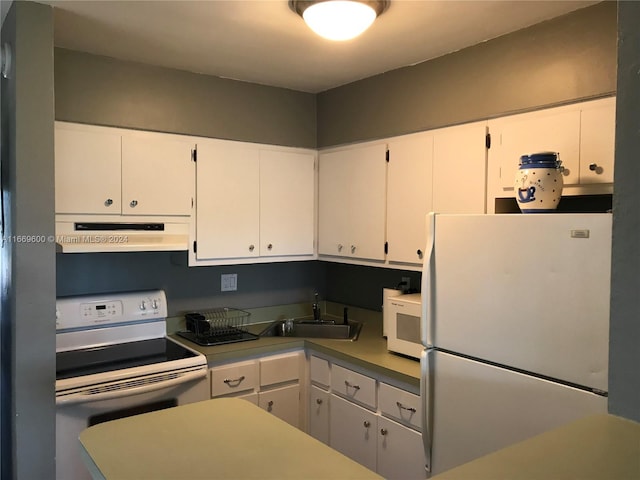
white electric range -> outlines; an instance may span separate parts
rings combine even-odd
[[[58,298],[56,316],[56,478],[62,480],[89,479],[89,474],[81,460],[78,434],[89,426],[119,418],[208,399],[207,362],[203,355],[166,336],[167,301],[163,290],[150,291]]]

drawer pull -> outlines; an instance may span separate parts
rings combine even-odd
[[[236,379],[229,379],[227,378],[223,380],[224,383],[232,387],[237,386],[245,379],[245,376],[244,375]],[[233,384],[235,385],[230,385]]]
[[[370,426],[370,422],[365,420],[363,423],[363,424],[365,428],[369,428]]]
[[[345,384],[347,388],[352,388],[356,390],[359,390],[360,388],[360,386],[355,384],[350,383],[348,380],[345,380]]]
[[[316,401],[317,404],[320,405],[323,403],[323,400],[319,398],[317,398]]]
[[[412,407],[407,407],[402,404],[403,403],[397,402],[396,401],[397,406],[402,410],[404,410],[408,411],[412,413],[416,413],[416,409]]]
[[[273,409],[274,402],[275,401],[271,400],[268,402],[268,406],[267,411],[271,412]]]
[[[380,431],[381,435],[385,436],[386,434],[387,436],[388,430],[386,428],[382,428]]]

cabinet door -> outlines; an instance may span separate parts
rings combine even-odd
[[[315,386],[311,386],[309,400],[309,434],[315,438],[326,444],[329,444],[329,393]]]
[[[197,259],[258,257],[259,253],[259,152],[257,148],[232,142],[216,141],[203,141],[198,144],[198,160],[196,166],[196,219]]]
[[[577,184],[579,180],[580,132],[580,108],[576,106],[550,109],[501,118],[489,122],[489,129],[491,133],[492,143],[489,155],[498,157],[500,184],[503,188],[513,188],[520,157],[532,153],[550,151],[559,153],[564,167],[564,185]]]
[[[299,429],[299,414],[300,410],[299,403],[300,399],[299,390],[299,385],[297,384],[260,392],[259,395],[258,405],[265,410],[271,413],[295,427]]]
[[[429,134],[418,134],[393,139],[388,143],[389,153],[387,196],[387,232],[388,252],[387,259],[392,262],[411,263],[420,264],[426,243],[425,217],[432,209],[432,181],[433,137]]]
[[[345,400],[335,395],[330,395],[330,446],[371,470],[376,471],[377,427],[377,418],[374,413]]]
[[[55,213],[96,214],[121,214],[121,138],[119,134],[101,129],[90,130],[76,129],[57,123],[55,129]]]
[[[481,214],[486,212],[486,173],[487,169],[486,154],[486,122],[479,122],[471,124],[441,129],[434,132],[433,183],[433,210],[438,213],[459,214]]]
[[[607,183],[613,183],[615,140],[615,97],[586,103],[583,107],[581,113],[580,160],[580,184]]]
[[[386,144],[369,144],[320,155],[319,192],[319,253],[329,255],[375,260],[384,260],[386,189]]]
[[[122,136],[122,213],[128,215],[175,215],[190,216],[191,207],[194,172],[194,163],[192,159],[192,150],[196,144],[174,140],[160,134],[151,134],[143,136],[127,135]]]
[[[421,433],[379,416],[377,432],[377,473],[385,478],[403,480],[414,480],[426,478],[424,450]]]
[[[260,256],[312,255],[314,251],[315,199],[314,157],[313,153],[301,153],[265,150],[260,150]]]
[[[349,153],[344,151],[339,151],[319,154],[319,211],[318,252],[325,255],[342,256],[347,256],[348,232],[348,216],[347,205],[349,196],[348,192],[352,170],[352,166],[349,161],[350,157]]]

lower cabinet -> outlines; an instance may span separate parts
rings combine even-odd
[[[349,457],[373,471],[377,471],[377,440],[376,431],[378,418],[376,414],[366,409],[332,394],[330,398],[330,422],[329,445]]]
[[[230,396],[246,399],[294,426],[300,428],[300,380],[304,368],[302,351],[296,351],[217,366],[210,369],[209,373],[212,398]]]
[[[309,403],[309,414],[308,433],[315,438],[326,444],[329,444],[329,392],[326,391],[314,385],[310,386]]]
[[[271,413],[277,417],[298,428],[300,424],[299,414],[300,394],[300,389],[298,384],[261,391],[258,395],[258,406],[263,409]]]
[[[421,435],[421,408],[420,397],[416,394],[377,378],[372,372],[365,372],[347,365],[341,360],[335,365],[331,359],[310,355],[309,434],[384,477],[396,480],[426,479],[424,448]]]
[[[379,417],[377,427],[377,473],[388,479],[426,479],[425,460],[424,451],[421,434],[414,430],[406,427],[384,417]]]

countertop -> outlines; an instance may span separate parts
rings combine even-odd
[[[370,370],[375,373],[403,382],[415,388],[419,388],[420,382],[420,361],[388,352],[386,340],[382,335],[382,320],[373,314],[370,318],[353,318],[364,323],[357,341],[310,338],[282,337],[262,337],[257,340],[208,347],[200,346],[175,334],[171,335],[175,339],[204,354],[210,366],[230,361],[297,348],[305,348],[334,357]],[[255,324],[247,327],[253,333],[259,333],[269,324]]]
[[[538,480],[543,479],[566,480],[636,480],[640,479],[640,424],[623,418],[604,414],[587,417],[513,445],[432,477],[432,480]]]
[[[232,479],[381,479],[378,475],[292,426],[245,400],[230,398],[220,398],[139,415],[91,426],[82,432],[80,438],[84,460],[95,479],[121,480]]]

